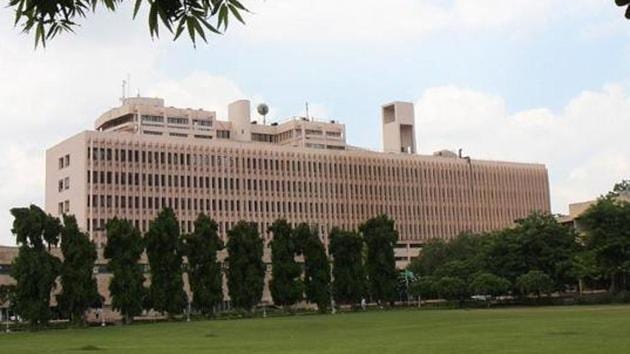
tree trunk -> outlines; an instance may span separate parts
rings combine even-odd
[[[617,292],[617,280],[616,273],[613,273],[611,276],[611,280],[609,292],[614,294],[615,293]]]

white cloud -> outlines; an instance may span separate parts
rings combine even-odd
[[[177,80],[164,80],[154,85],[148,92],[148,96],[157,96],[165,98],[167,106],[183,107],[197,109],[199,108],[216,111],[219,119],[227,119],[227,104],[236,100],[249,98],[233,81],[225,77],[213,75],[206,72],[194,72],[181,79]]]
[[[284,42],[289,41],[326,43],[331,44],[342,42],[363,42],[383,44],[390,43],[401,44],[413,39],[423,38],[431,34],[442,31],[456,31],[460,33],[484,31],[492,31],[510,36],[523,34],[540,30],[552,20],[575,18],[600,12],[611,6],[594,0],[582,0],[572,1],[570,5],[561,0],[456,0],[447,2],[436,0],[400,0],[378,1],[350,0],[324,0],[315,2],[308,0],[275,0],[248,3],[253,13],[247,17],[247,26],[240,28],[233,27],[231,31],[237,32],[239,36],[258,42]]]
[[[141,86],[148,93],[166,98],[167,104],[209,108],[224,108],[230,100],[244,97],[242,90],[225,78],[204,73],[192,73],[180,80],[169,78],[161,69],[160,63],[165,47],[161,42],[152,42],[144,27],[145,23],[133,22],[124,16],[100,12],[93,20],[78,30],[78,34],[59,37],[45,49],[33,50],[33,37],[8,30],[0,31],[0,109],[3,116],[0,143],[0,244],[14,244],[14,238],[10,233],[12,218],[8,212],[10,208],[34,203],[44,207],[44,195],[45,149],[83,130],[92,129],[94,120],[104,111],[119,103],[122,80],[131,72],[133,87]],[[0,15],[0,23],[10,23],[10,11],[2,11]]]
[[[422,153],[429,153],[444,148],[464,148],[464,152],[475,158],[545,163],[549,169],[551,182],[552,209],[556,212],[566,212],[568,203],[594,198],[606,192],[617,182],[624,178],[630,178],[630,145],[627,140],[630,129],[630,93],[622,85],[610,85],[598,91],[586,91],[571,100],[561,112],[556,113],[544,108],[535,109],[513,113],[508,112],[505,101],[499,97],[454,86],[438,87],[427,90],[416,103],[418,139]]]

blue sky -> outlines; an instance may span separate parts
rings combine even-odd
[[[258,0],[245,2],[252,10],[244,27],[234,22],[227,33],[195,48],[184,37],[174,44],[166,34],[159,40],[150,40],[144,17],[132,22],[128,4],[115,15],[100,9],[72,35],[66,35],[50,43],[46,49],[34,51],[32,37],[13,28],[10,9],[0,9],[0,111],[4,112],[7,127],[0,134],[0,211],[0,243],[11,243],[9,207],[33,202],[43,205],[44,149],[79,131],[91,128],[99,113],[118,103],[121,80],[131,73],[133,91],[164,97],[167,104],[214,109],[221,115],[229,101],[244,97],[270,104],[272,119],[283,119],[303,112],[306,100],[318,118],[340,120],[347,125],[349,143],[380,149],[379,105],[395,100],[415,102],[420,153],[429,154],[441,148],[464,148],[472,157],[545,163],[550,171],[553,211],[565,213],[568,203],[596,197],[621,178],[630,178],[630,146],[627,142],[630,120],[630,23],[612,0],[574,0],[570,8],[561,0],[391,0],[387,2],[348,0]]]

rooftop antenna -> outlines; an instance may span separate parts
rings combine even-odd
[[[257,106],[257,112],[261,115],[263,116],[263,125],[266,125],[266,115],[268,114],[269,110],[268,104],[262,103]]]
[[[126,97],[126,90],[127,82],[126,80],[122,80],[122,90],[121,101],[125,99]]]
[[[131,97],[131,77],[129,73],[127,75],[127,92],[126,97]]]
[[[307,102],[305,103],[306,111],[306,116],[307,120],[311,120],[309,113],[309,103]]]

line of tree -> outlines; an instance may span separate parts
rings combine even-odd
[[[106,224],[107,243],[102,254],[112,275],[108,287],[113,309],[120,312],[125,324],[146,310],[153,310],[172,318],[183,313],[188,305],[202,315],[212,316],[215,308],[224,300],[223,291],[224,275],[232,307],[251,312],[262,300],[267,266],[264,261],[264,242],[255,223],[240,221],[228,231],[228,240],[225,246],[218,234],[218,224],[208,216],[201,214],[195,222],[194,233],[180,235],[179,223],[173,210],[166,208],[157,215],[144,236],[130,221],[114,218]],[[383,215],[368,220],[355,231],[347,231],[335,228],[330,233],[329,255],[315,227],[303,223],[293,227],[284,219],[276,220],[267,230],[274,236],[269,245],[271,250],[271,275],[269,287],[273,303],[287,309],[303,300],[315,304],[322,313],[329,310],[333,299],[340,304],[355,304],[367,297],[379,302],[394,301],[398,274],[395,269],[394,248],[398,238],[393,219]],[[52,315],[50,304],[51,294],[55,294],[62,315],[77,324],[86,324],[86,311],[103,303],[98,291],[94,271],[97,255],[96,249],[86,233],[81,232],[74,216],[64,215],[63,222],[35,206],[10,210],[14,217],[13,232],[20,247],[11,272],[16,281],[11,297],[15,312],[35,327],[46,325]],[[185,277],[188,281],[191,299],[184,290]],[[225,248],[228,257],[221,263],[220,252]],[[61,248],[61,257],[56,257],[52,249]]]
[[[575,289],[581,293],[584,287],[597,288],[607,288],[611,294],[630,290],[630,204],[627,198],[620,198],[622,194],[630,192],[630,182],[625,181],[616,185],[611,193],[601,198],[576,220],[577,230],[573,226],[560,224],[554,216],[548,214],[534,213],[517,222],[515,226],[487,234],[464,233],[449,241],[438,239],[432,240],[423,247],[421,256],[410,264],[408,268],[416,277],[410,288],[410,293],[421,298],[438,298],[461,301],[475,295],[490,297],[503,295],[522,296],[536,296]]]

